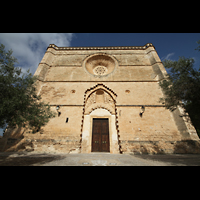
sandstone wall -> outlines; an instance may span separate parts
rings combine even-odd
[[[112,113],[112,126],[113,134],[117,131],[117,136],[115,135],[115,143],[118,139],[119,152],[148,153],[181,153],[186,152],[197,153],[199,145],[197,141],[199,139],[193,126],[181,117],[181,111],[178,109],[173,113],[165,109],[163,105],[159,102],[159,98],[163,97],[163,93],[159,85],[159,81],[165,77],[166,70],[162,64],[155,49],[152,44],[148,44],[142,47],[76,47],[67,47],[61,48],[54,45],[49,46],[44,56],[35,73],[38,77],[38,92],[42,97],[43,101],[49,102],[53,111],[56,111],[56,106],[60,105],[60,110],[61,114],[50,120],[48,124],[38,133],[32,134],[29,130],[25,131],[21,130],[21,135],[18,140],[11,131],[7,134],[10,139],[16,139],[11,147],[8,143],[5,149],[8,151],[19,150],[57,152],[74,152],[81,153],[82,134],[84,123],[85,116],[84,109],[87,91],[94,90],[97,85],[101,84],[103,89],[107,88],[105,92],[112,91],[116,96],[114,99],[115,114]],[[98,66],[106,65],[103,68],[106,73],[102,75],[96,73],[94,63]],[[144,113],[140,117],[141,106],[145,107]],[[93,55],[96,55],[97,61],[91,59]],[[196,142],[189,142],[196,139]],[[116,153],[116,144],[114,148]],[[106,67],[109,68],[106,72]]]
[[[111,89],[117,94],[116,103],[118,105],[162,105],[159,100],[162,96],[162,92],[157,82],[101,82],[105,85]],[[84,98],[84,94],[87,89],[97,84],[94,82],[48,82],[43,84],[40,91],[40,95],[42,95],[42,100],[49,102],[52,105],[83,105]]]

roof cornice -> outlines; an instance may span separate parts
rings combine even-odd
[[[52,48],[56,50],[143,50],[148,48],[149,47],[153,47],[155,48],[152,43],[147,43],[146,45],[142,46],[120,46],[104,47],[58,47],[54,44],[50,44],[47,49],[50,48]]]

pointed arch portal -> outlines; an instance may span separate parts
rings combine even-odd
[[[118,122],[116,116],[116,103],[115,99],[117,95],[107,87],[103,84],[99,84],[91,88],[85,92],[84,101],[83,115],[82,126],[81,153],[100,152],[120,153],[118,135],[118,128],[117,124]]]

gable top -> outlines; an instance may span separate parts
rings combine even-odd
[[[153,47],[155,50],[155,48],[152,43],[147,43],[146,45],[142,46],[116,46],[108,47],[110,46],[104,47],[58,47],[54,44],[50,44],[47,49],[50,48],[54,48],[56,50],[128,50],[132,49],[135,50],[133,49],[142,50],[147,49],[149,47]]]

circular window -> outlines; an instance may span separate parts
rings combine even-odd
[[[87,72],[98,77],[105,76],[109,74],[114,71],[115,68],[117,64],[117,61],[111,56],[103,54],[95,54],[97,55],[92,55],[86,58],[83,63],[83,67],[85,68]]]
[[[106,67],[102,66],[98,66],[93,69],[95,70],[93,70],[96,75],[104,75],[106,73],[107,69]]]

